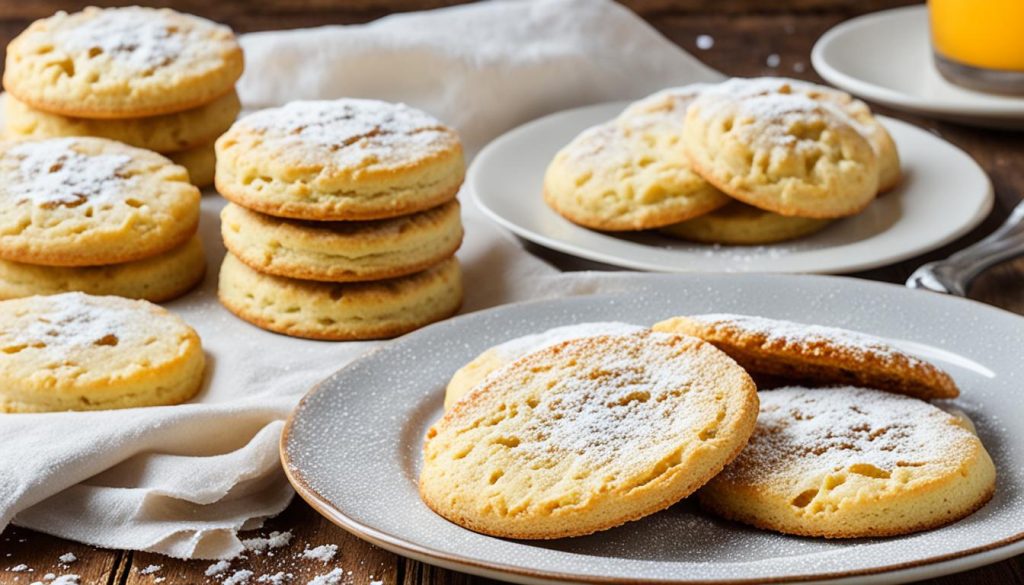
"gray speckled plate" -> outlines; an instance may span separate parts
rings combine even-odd
[[[796,581],[904,582],[964,570],[1024,552],[1024,364],[1024,318],[974,302],[895,286],[829,276],[722,275],[638,275],[628,290],[612,296],[570,298],[506,306],[449,320],[396,340],[336,373],[308,394],[294,412],[282,438],[282,456],[287,473],[300,494],[329,519],[362,538],[400,554],[453,569],[524,583],[636,581],[678,583]],[[747,528],[703,514],[687,501],[638,522],[583,538],[542,542],[510,541],[476,534],[443,520],[420,502],[416,488],[422,438],[428,425],[440,416],[445,383],[455,370],[483,350],[507,339],[570,323],[616,320],[645,325],[678,314],[712,311],[745,313],[851,328],[880,335],[947,368],[964,391],[956,405],[971,415],[1000,472],[995,498],[978,513],[945,528],[899,538],[836,541],[782,536]]]

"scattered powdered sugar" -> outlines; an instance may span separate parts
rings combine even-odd
[[[258,555],[265,551],[283,547],[289,544],[293,536],[290,531],[274,531],[267,537],[257,537],[243,540],[242,545],[249,551]]]
[[[69,565],[77,561],[76,555],[70,552],[62,554],[58,559],[61,564],[65,565]]]
[[[975,438],[969,432],[952,423],[953,416],[924,401],[878,390],[851,387],[813,388],[788,387],[759,393],[761,408],[755,433],[734,464],[724,471],[730,479],[764,482],[782,481],[797,473],[829,473],[847,470],[858,464],[866,465],[871,477],[884,477],[899,467],[914,467],[958,465],[953,455]]]
[[[231,568],[231,562],[227,560],[222,560],[208,566],[204,573],[208,577],[213,577],[224,573]]]
[[[134,7],[97,11],[96,16],[71,29],[63,31],[56,38],[65,51],[86,53],[99,51],[110,56],[118,65],[135,73],[151,71],[170,64],[182,54],[188,43],[202,42],[202,38],[192,33],[190,27],[182,27],[168,19],[166,13]]]
[[[693,321],[717,327],[734,328],[744,332],[757,334],[765,336],[765,344],[791,344],[810,345],[829,344],[860,355],[869,355],[876,359],[887,361],[894,359],[898,356],[912,363],[923,364],[921,360],[903,352],[893,345],[881,338],[860,332],[839,328],[801,323],[755,316],[722,313],[690,316]]]
[[[75,574],[67,574],[56,577],[52,582],[51,580],[50,585],[80,585],[81,580],[79,575]]]
[[[326,563],[333,559],[337,552],[338,546],[334,544],[326,544],[311,549],[307,548],[302,552],[302,558],[316,560]]]
[[[244,569],[236,571],[229,577],[222,581],[222,585],[246,585],[254,575],[253,571]]]
[[[294,578],[294,574],[281,571],[274,574],[265,574],[260,576],[256,579],[257,583],[265,583],[271,585],[285,585],[291,582]]]
[[[43,579],[45,581],[51,581],[55,579],[56,579],[57,575],[53,573],[48,573],[44,574]]]
[[[418,156],[428,156],[450,144],[450,132],[435,118],[417,109],[405,105],[365,99],[342,99],[333,101],[293,101],[282,107],[260,111],[244,118],[240,123],[243,127],[264,133],[268,139],[283,141],[284,146],[313,146],[331,150],[334,160],[340,164],[354,166],[403,162],[414,153],[419,152]]]
[[[25,564],[19,564],[8,568],[8,571],[13,572],[33,572],[32,568]]]
[[[336,568],[326,574],[318,575],[308,582],[308,585],[340,585],[344,577],[343,571],[339,568]]]
[[[52,208],[60,206],[73,207],[87,203],[99,203],[119,201],[124,198],[130,179],[118,174],[131,160],[130,156],[109,154],[85,155],[73,149],[77,141],[74,137],[39,141],[30,141],[19,144],[7,149],[7,155],[19,157],[19,176],[6,179],[8,194],[19,202],[26,201],[44,208]]]
[[[766,59],[766,65],[770,68],[778,68],[781,62],[781,57],[777,54],[768,54],[768,56]]]
[[[162,569],[162,565],[155,565],[151,564],[143,568],[138,570],[139,573],[143,575],[149,575],[158,572]]]
[[[47,296],[44,302],[55,304],[56,308],[49,311],[38,311],[32,314],[32,320],[18,331],[11,332],[13,344],[30,346],[46,352],[62,355],[69,351],[100,345],[117,345],[119,336],[126,332],[138,330],[139,318],[138,312],[122,310],[102,305],[87,295],[77,292]]]
[[[511,362],[527,354],[573,339],[605,335],[624,335],[644,331],[644,327],[618,322],[591,322],[553,328],[540,333],[520,337],[502,343],[494,347],[493,351],[505,362]]]
[[[696,45],[698,49],[703,50],[707,50],[711,49],[714,45],[714,39],[712,36],[705,34],[701,34],[696,37]]]

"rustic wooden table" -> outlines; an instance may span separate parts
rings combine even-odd
[[[624,0],[670,39],[719,70],[736,76],[781,75],[821,81],[809,65],[809,52],[815,40],[832,25],[859,13],[911,3],[906,0],[790,0],[786,2],[761,3],[756,0]],[[292,583],[304,583],[336,566],[344,569],[346,583],[364,584],[376,581],[407,584],[483,583],[487,580],[444,570],[400,557],[363,542],[327,522],[298,499],[282,515],[268,522],[260,535],[276,530],[289,531],[295,536],[287,548],[233,562],[233,570],[250,569],[257,576],[283,571],[293,573]],[[46,572],[80,574],[82,584],[116,585],[162,583],[172,585],[215,582],[204,574],[211,562],[176,560],[148,553],[99,549],[12,527],[0,535],[0,583],[24,585],[41,579]],[[915,267],[929,260],[941,258],[987,234],[1005,218],[1024,190],[1024,134],[968,128],[881,110],[932,130],[971,154],[990,175],[998,195],[993,213],[981,226],[957,242],[931,254],[854,276],[902,284]],[[197,13],[226,23],[241,31],[367,21],[389,12],[459,3],[452,0],[352,0],[334,3],[317,0],[264,0],[257,2],[234,0],[215,3],[188,0],[169,3],[184,11]],[[1024,260],[997,267],[976,281],[971,297],[1019,313],[1024,313]],[[0,42],[6,43],[30,21],[60,9],[75,10],[79,3],[61,0],[37,0],[30,2],[0,0]],[[995,583],[1024,585],[1024,555],[1007,561],[929,583]],[[295,560],[304,547],[336,543],[339,552],[330,564]],[[698,50],[696,36],[709,34],[715,41],[709,50]],[[79,559],[64,569],[58,565],[58,556],[70,552]],[[33,568],[31,573],[5,570],[20,564]],[[769,55],[778,55],[778,67],[768,66]],[[559,263],[558,255],[540,252]]]

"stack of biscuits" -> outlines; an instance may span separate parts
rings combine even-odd
[[[781,78],[736,79],[715,85],[699,84],[665,90],[628,106],[616,119],[586,130],[556,154],[545,175],[543,196],[552,209],[576,224],[593,229],[614,232],[656,229],[669,236],[701,243],[733,245],[769,244],[810,235],[827,226],[832,220],[860,213],[880,193],[894,188],[900,182],[900,163],[894,141],[864,103],[841,91],[801,81]]]
[[[831,538],[885,537],[935,528],[971,515],[992,498],[996,484],[996,467],[966,414],[931,401],[955,398],[960,389],[942,369],[877,337],[850,330],[738,314],[704,314],[671,318],[647,328],[621,323],[591,323],[562,327],[509,341],[489,349],[454,374],[446,391],[444,416],[427,431],[419,489],[429,508],[458,525],[486,534],[519,539],[547,539],[586,535],[655,513],[692,494],[702,508],[727,519],[786,534]]]
[[[4,81],[5,138],[16,140],[74,136],[97,136],[161,153],[188,170],[192,182],[199,187],[213,184],[214,160],[213,141],[233,123],[241,107],[233,86],[243,71],[243,54],[230,29],[205,19],[164,9],[133,7],[103,9],[93,7],[71,14],[61,12],[33,23],[8,45]]]
[[[345,99],[333,101],[298,101],[239,119],[216,143],[216,188],[229,202],[222,212],[222,236],[228,252],[220,271],[219,298],[236,315],[260,327],[291,336],[330,340],[351,340],[393,337],[454,314],[462,302],[461,270],[454,256],[463,236],[457,193],[465,176],[461,142],[455,131],[423,112],[404,105],[371,100]]]
[[[93,136],[8,142],[0,145],[0,262],[0,299],[73,291],[163,301],[182,295],[202,279],[206,263],[197,232],[201,192],[189,182],[188,171],[153,152]]]

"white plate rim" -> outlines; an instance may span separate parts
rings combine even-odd
[[[826,81],[861,97],[895,108],[913,112],[953,118],[973,117],[983,120],[997,120],[1002,119],[1020,121],[1024,116],[1024,98],[1017,104],[1008,103],[983,105],[951,100],[926,100],[855,77],[838,69],[828,60],[826,53],[830,45],[841,37],[873,26],[879,21],[896,16],[907,17],[920,13],[927,19],[927,7],[914,5],[874,12],[844,21],[830,29],[820,37],[813,47],[811,53],[811,65]]]
[[[287,419],[279,441],[280,458],[288,480],[304,500],[328,520],[357,537],[394,553],[437,566],[481,576],[521,583],[607,583],[620,581],[612,576],[605,578],[547,571],[531,570],[512,565],[480,562],[462,555],[415,543],[396,535],[376,529],[348,516],[310,486],[290,457],[288,446],[295,420],[311,397],[324,389],[331,380],[345,370],[387,348],[390,344],[378,347],[352,362],[316,385],[305,394]],[[746,585],[754,583],[901,583],[952,574],[991,564],[1024,553],[1024,530],[1011,537],[976,547],[927,559],[846,572],[793,577],[717,580],[629,580],[634,583],[689,585]],[[696,274],[662,274],[640,275],[639,279],[696,279],[707,276],[741,279],[761,278],[784,279],[840,280],[882,289],[904,288],[898,285],[831,275],[740,274],[702,275]],[[455,317],[441,324],[451,324],[481,317],[485,314],[584,299],[595,300],[616,295],[589,295],[518,302]],[[934,293],[920,291],[912,294],[931,295],[951,304],[1000,315],[1004,318],[1021,319],[1018,315],[977,301]],[[394,341],[413,340],[435,324]]]
[[[697,271],[633,258],[561,240],[517,223],[498,212],[488,204],[478,187],[486,168],[507,143],[518,140],[520,136],[555,123],[562,117],[574,115],[590,110],[621,109],[630,102],[606,102],[559,111],[528,122],[513,129],[493,140],[478,153],[467,172],[466,187],[475,204],[486,216],[514,234],[542,246],[577,257],[633,270],[687,273]],[[985,191],[978,207],[970,217],[965,218],[959,226],[942,237],[882,255],[833,263],[815,270],[798,271],[781,269],[760,271],[767,273],[798,273],[841,274],[873,269],[891,265],[942,247],[965,235],[980,224],[992,210],[995,198],[993,185],[987,174],[970,155],[955,145],[937,137],[933,137],[963,156],[965,161],[969,161],[985,181]],[[914,132],[928,132],[912,124],[884,116],[878,116],[884,122]],[[729,272],[725,268],[705,272]],[[689,252],[680,252],[680,257],[685,258]],[[740,269],[735,272],[759,272]],[[572,229],[587,230],[574,225]],[[540,200],[540,193],[535,196]]]

